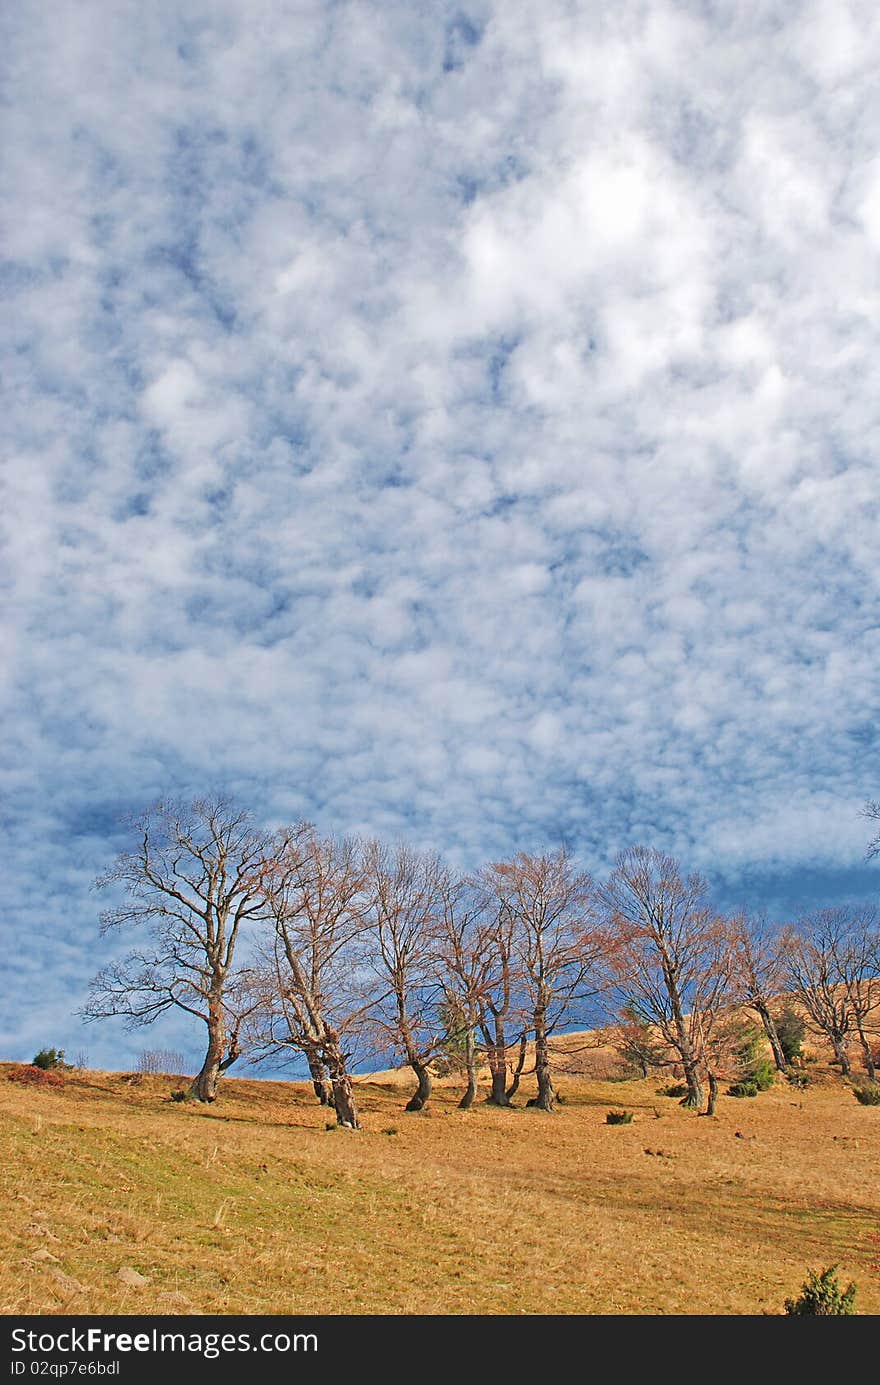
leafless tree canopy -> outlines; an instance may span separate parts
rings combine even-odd
[[[786,1062],[772,1010],[773,1000],[784,987],[784,948],[781,930],[770,926],[763,917],[753,918],[740,914],[731,921],[732,1000],[753,1012],[760,1020],[766,1037],[770,1045],[777,1070],[781,1072],[786,1069]]]
[[[605,951],[605,941],[597,926],[595,888],[590,875],[576,870],[568,851],[564,847],[554,852],[539,854],[518,853],[511,861],[495,863],[484,872],[484,881],[493,898],[503,936],[508,939],[511,963],[509,982],[521,989],[523,1006],[534,1041],[538,1095],[535,1102],[542,1110],[553,1111],[555,1100],[549,1050],[550,1036],[568,1019],[577,1003],[602,988],[597,964]]]
[[[859,1040],[870,1081],[877,1080],[873,1048],[880,1030],[880,931],[876,909],[861,907],[837,907],[820,910],[800,920],[797,927],[789,929],[784,937],[783,972],[788,990],[798,999],[814,1032],[824,1037],[831,1045],[842,1072],[848,1076],[851,1070],[850,1047],[854,1037]]]
[[[161,1049],[145,1049],[139,1054],[137,1064],[137,1072],[146,1075],[169,1074],[180,1074],[185,1068],[185,1059],[183,1054],[177,1050]]]
[[[255,1062],[290,1054],[306,1061],[318,1099],[335,1109],[338,1125],[359,1127],[352,1070],[359,1058],[395,1055],[411,1068],[417,1083],[407,1108],[420,1111],[430,1098],[435,1065],[452,1058],[468,1083],[460,1105],[473,1105],[482,1063],[489,1067],[489,1103],[510,1105],[532,1051],[538,1094],[530,1104],[554,1110],[551,1038],[583,1017],[584,1003],[601,1001],[620,1053],[643,1073],[672,1066],[687,1079],[686,1105],[699,1108],[709,1087],[708,1112],[714,1110],[719,1073],[731,1071],[743,1049],[742,1009],[759,1017],[779,1071],[786,1069],[775,1021],[780,995],[795,1000],[848,1075],[856,1043],[869,1079],[875,1082],[880,1014],[880,923],[875,909],[855,906],[821,910],[783,930],[745,912],[725,919],[709,903],[706,883],[665,853],[639,845],[621,852],[608,879],[597,885],[565,849],[513,855],[464,879],[432,853],[322,834],[308,821],[268,833],[227,798],[155,806],[133,824],[134,843],[97,883],[122,897],[101,916],[103,933],[136,931],[139,945],[98,972],[83,1013],[88,1020],[120,1015],[130,1026],[148,1025],[174,1007],[204,1022],[208,1035],[206,1058],[190,1090],[199,1100],[213,1100],[219,1077],[246,1048]],[[145,1049],[142,1070],[181,1066],[180,1054]],[[869,804],[866,813],[880,820],[880,804]]]
[[[259,887],[268,834],[255,829],[249,815],[224,798],[197,800],[189,805],[159,804],[132,824],[137,845],[122,854],[97,883],[99,888],[121,887],[125,898],[102,914],[102,932],[135,930],[146,935],[149,943],[104,968],[93,981],[83,1014],[88,1020],[121,1015],[130,1027],[150,1024],[174,1006],[204,1022],[209,1034],[204,1066],[193,1082],[192,1095],[200,1100],[214,1100],[219,1076],[240,1055],[239,1033],[247,996],[234,969],[236,948],[242,927],[260,915],[266,905]]]
[[[373,998],[364,985],[365,936],[370,925],[366,876],[359,842],[322,837],[309,822],[279,832],[265,864],[260,887],[266,903],[271,937],[261,950],[262,964],[255,974],[255,1005],[249,1025],[252,1048],[260,1055],[277,1055],[289,1051],[305,1056],[318,1100],[335,1107],[338,1124],[357,1129],[358,1119],[349,1067],[352,1046]]]
[[[376,988],[370,1019],[381,1042],[397,1051],[414,1071],[418,1086],[406,1109],[419,1110],[428,1102],[433,1082],[429,1064],[444,1042],[443,989],[437,978],[434,961],[451,884],[450,873],[437,855],[416,852],[402,843],[392,849],[375,840],[366,844],[364,861],[370,899],[371,945],[370,963]]]
[[[609,935],[613,941],[608,956],[619,1001],[639,1022],[654,1026],[681,1063],[688,1089],[687,1104],[697,1109],[703,1102],[705,1077],[713,1071],[710,1049],[711,1033],[729,1000],[731,957],[729,929],[708,904],[706,883],[698,874],[683,876],[676,860],[659,851],[638,846],[620,854],[614,872],[600,890]]]

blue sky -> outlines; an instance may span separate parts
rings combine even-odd
[[[202,1037],[172,1023],[130,1037],[111,1024],[82,1030],[73,1013],[110,944],[99,942],[92,880],[123,843],[118,822],[163,794],[229,789],[269,824],[308,815],[326,830],[365,831],[437,848],[461,865],[565,839],[596,874],[635,840],[669,849],[713,880],[720,904],[765,906],[778,918],[818,903],[877,892],[861,805],[878,795],[878,546],[880,150],[880,10],[859,0],[724,6],[685,0],[586,6],[555,0],[416,5],[403,1],[17,2],[2,16],[5,234],[3,338],[3,911],[5,978],[0,1054],[27,1059],[43,1043],[88,1050],[93,1065],[130,1067],[142,1046],[198,1047]]]

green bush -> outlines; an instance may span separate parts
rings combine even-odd
[[[790,1005],[786,1005],[775,1021],[775,1025],[781,1048],[787,1064],[792,1064],[802,1059],[802,1044],[806,1031],[806,1025],[804,1020]]]
[[[880,1085],[867,1083],[859,1086],[854,1086],[852,1090],[858,1102],[863,1105],[868,1106],[875,1106],[880,1105]]]
[[[65,1053],[63,1049],[58,1050],[53,1048],[40,1050],[32,1060],[32,1066],[36,1067],[45,1071],[58,1069],[67,1070],[72,1066],[65,1062]]]
[[[798,1299],[786,1299],[784,1303],[785,1313],[789,1315],[855,1315],[854,1303],[857,1286],[852,1282],[842,1291],[835,1272],[838,1266],[832,1265],[817,1273],[811,1270]]]
[[[786,1069],[786,1079],[790,1085],[800,1090],[804,1090],[810,1085],[811,1079],[808,1073],[792,1068]]]
[[[735,1097],[754,1097],[760,1092],[772,1087],[775,1076],[775,1066],[766,1058],[759,1056],[763,1035],[756,1027],[750,1025],[743,1029],[736,1055],[737,1067],[741,1075],[737,1081],[728,1089],[728,1094]]]
[[[775,1067],[768,1059],[759,1059],[755,1064],[749,1075],[749,1080],[755,1083],[759,1091],[764,1091],[769,1089],[773,1086],[775,1078]]]
[[[749,1098],[758,1096],[759,1088],[757,1082],[750,1078],[743,1079],[731,1085],[728,1089],[728,1095],[738,1098]]]
[[[610,1125],[622,1125],[631,1123],[634,1117],[632,1111],[618,1110],[609,1110],[606,1114],[606,1123]]]
[[[686,1084],[680,1083],[676,1083],[659,1090],[659,1094],[667,1097],[680,1099],[688,1095],[688,1088]]]

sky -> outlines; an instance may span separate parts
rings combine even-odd
[[[176,1047],[197,1056],[203,1036],[174,1020],[128,1035],[116,1021],[83,1027],[74,1012],[116,943],[99,939],[94,878],[127,842],[124,819],[161,797],[226,790],[268,825],[309,817],[325,831],[370,833],[438,850],[460,867],[564,841],[597,876],[632,842],[661,847],[708,876],[720,907],[765,909],[775,918],[878,891],[863,804],[878,796],[880,336],[880,10],[872,0],[778,0],[771,6],[709,0],[464,0],[189,0],[16,1],[0,18],[3,211],[2,751],[4,972],[0,1056],[28,1060],[44,1044],[87,1053],[93,1066],[129,1068],[144,1047]]]

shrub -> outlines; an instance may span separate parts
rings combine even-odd
[[[622,1125],[631,1123],[633,1120],[633,1112],[622,1110],[609,1110],[606,1114],[606,1123],[610,1125]]]
[[[810,1085],[811,1079],[809,1074],[790,1067],[786,1072],[786,1078],[790,1085],[800,1090],[804,1090]]]
[[[833,1265],[818,1272],[810,1271],[799,1298],[795,1299],[786,1299],[784,1303],[785,1313],[789,1315],[853,1315],[856,1287],[855,1283],[850,1283],[845,1290],[841,1290],[835,1271],[837,1266]]]
[[[667,1097],[680,1099],[688,1095],[688,1088],[686,1084],[680,1083],[676,1083],[659,1090],[659,1094]]]
[[[728,1089],[728,1095],[738,1098],[744,1098],[757,1097],[759,1088],[756,1082],[752,1078],[743,1079],[731,1085]]]
[[[775,1067],[768,1059],[760,1059],[755,1064],[749,1076],[749,1080],[755,1083],[759,1091],[767,1090],[773,1086],[775,1078]]]
[[[170,1098],[172,1102],[183,1102],[187,1100],[188,1094],[186,1090],[182,1089],[176,1089],[171,1091]]]
[[[40,1050],[31,1062],[33,1066],[42,1070],[67,1070],[70,1066],[65,1061],[65,1052],[62,1048],[58,1050],[53,1048]]]
[[[728,1094],[735,1097],[754,1097],[761,1091],[769,1089],[774,1083],[775,1071],[773,1064],[768,1060],[759,1056],[762,1034],[753,1026],[749,1025],[742,1032],[736,1055],[737,1068],[742,1076],[728,1089]]]
[[[806,1033],[806,1025],[804,1020],[790,1005],[786,1005],[775,1021],[775,1025],[781,1048],[787,1064],[792,1064],[802,1059],[802,1043]]]
[[[8,1080],[24,1085],[35,1086],[64,1087],[64,1078],[56,1071],[44,1069],[34,1065],[26,1065],[15,1069],[7,1074]]]
[[[866,1106],[875,1106],[880,1105],[880,1085],[867,1083],[852,1087],[854,1095],[859,1103]]]

